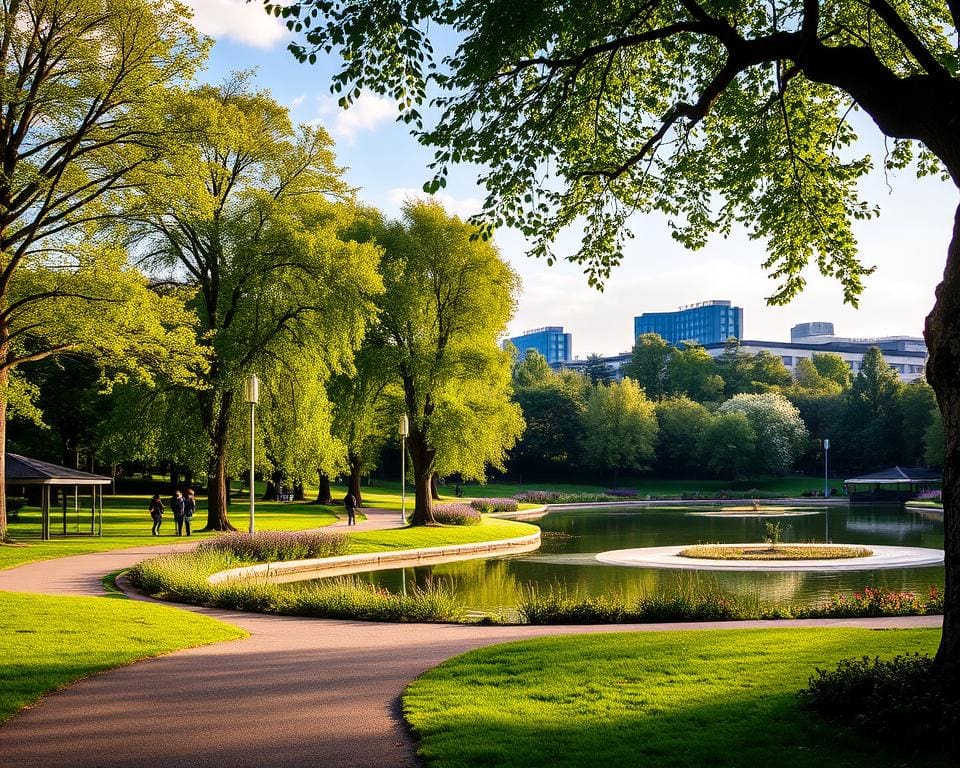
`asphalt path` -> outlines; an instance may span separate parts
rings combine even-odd
[[[98,674],[50,695],[0,726],[0,766],[103,768],[282,767],[299,768],[400,768],[419,765],[413,739],[402,721],[399,697],[412,679],[450,657],[481,646],[539,636],[581,633],[775,627],[901,627],[940,626],[940,616],[858,620],[764,621],[570,627],[486,626],[375,623],[294,618],[184,607],[239,626],[250,633],[249,638],[180,651]],[[0,589],[51,594],[102,595],[101,576],[169,548],[142,547],[34,563],[0,572]],[[397,514],[365,509],[369,519],[356,530],[395,527]]]

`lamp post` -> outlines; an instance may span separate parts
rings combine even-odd
[[[829,496],[828,473],[828,453],[830,445],[830,439],[823,439],[824,461],[824,495],[827,499]]]
[[[409,422],[407,414],[402,414],[399,419],[399,434],[401,438],[401,523],[406,525],[405,502],[405,440],[409,433]]]
[[[259,380],[255,374],[251,374],[246,380],[244,389],[245,399],[250,405],[250,458],[249,481],[249,533],[253,534],[255,530],[255,497],[254,478],[255,456],[255,408],[258,402],[259,390]]]

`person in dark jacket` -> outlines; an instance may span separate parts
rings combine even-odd
[[[355,525],[356,523],[355,516],[356,500],[352,494],[349,491],[344,498],[344,505],[347,513],[348,525]]]
[[[159,493],[153,496],[150,503],[149,510],[153,522],[152,531],[152,535],[158,536],[163,514],[164,507]]]
[[[176,536],[182,536],[184,520],[184,516],[185,500],[181,491],[176,488],[174,496],[171,500],[171,508],[173,513],[176,526]]]
[[[184,508],[184,523],[187,537],[191,536],[191,522],[196,509],[195,489],[189,488],[185,499]]]

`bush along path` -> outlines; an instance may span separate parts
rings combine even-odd
[[[703,627],[695,624],[624,625],[574,627],[393,624],[311,619],[189,608],[249,632],[248,639],[194,648],[125,666],[83,680],[49,697],[0,726],[0,751],[6,763],[24,768],[64,764],[104,768],[135,766],[185,768],[214,765],[253,766],[401,767],[419,765],[413,742],[400,716],[400,697],[411,680],[450,657],[472,649],[512,640],[577,633],[689,630]],[[98,578],[153,552],[113,552],[29,565],[33,582],[22,586],[23,590],[95,594],[104,594],[90,579],[91,568],[100,568]],[[824,626],[867,627],[939,627],[940,617],[901,617],[880,619],[797,621],[798,631]],[[769,622],[725,622],[709,624],[710,629],[771,627]],[[0,574],[0,589],[18,581],[15,569]],[[42,569],[56,566],[57,577],[44,577]],[[380,522],[374,510],[368,510],[371,528]],[[208,727],[211,713],[223,722],[217,727]],[[834,666],[838,658],[822,658],[823,666]]]

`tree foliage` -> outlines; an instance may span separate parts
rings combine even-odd
[[[755,435],[755,451],[751,465],[756,471],[777,474],[785,474],[807,447],[809,435],[797,409],[783,396],[775,393],[759,394],[739,394],[722,404],[717,414],[741,413],[746,417]]]
[[[343,235],[355,216],[349,193],[335,164],[330,139],[322,128],[292,127],[286,109],[250,87],[246,77],[240,74],[219,87],[203,86],[181,95],[171,110],[170,143],[163,158],[166,183],[146,189],[132,222],[141,238],[142,261],[160,281],[194,290],[189,305],[198,315],[197,340],[211,363],[202,386],[183,393],[194,402],[208,445],[209,529],[229,529],[226,483],[237,414],[244,411],[238,392],[247,376],[255,372],[301,381],[301,395],[322,396],[313,378],[348,369],[373,309],[372,296],[383,289],[377,272],[378,252],[373,245],[356,243]],[[316,424],[300,418],[276,381],[264,388],[273,404],[315,435]],[[307,356],[315,366],[311,373],[298,370],[296,356]],[[275,444],[273,456],[281,456],[280,443]]]
[[[585,435],[583,450],[585,458],[591,466],[611,470],[616,478],[621,470],[637,470],[646,467],[653,457],[658,427],[653,405],[636,382],[629,378],[609,385],[594,386],[589,395],[584,415]]]

